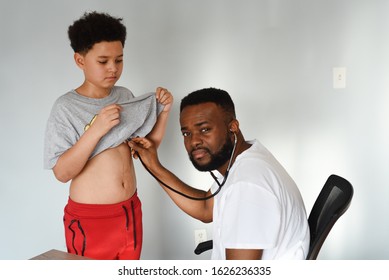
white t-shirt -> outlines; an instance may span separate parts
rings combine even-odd
[[[238,249],[263,249],[262,259],[305,259],[308,252],[310,236],[305,207],[300,193],[295,183],[278,161],[274,157],[262,144],[255,140],[250,142],[252,146],[237,157],[230,171],[226,182],[219,193],[214,197],[213,222],[213,242],[212,259],[226,259],[225,248]],[[212,193],[217,190],[218,186],[215,182],[211,189]],[[218,172],[219,182],[223,181],[222,177]]]

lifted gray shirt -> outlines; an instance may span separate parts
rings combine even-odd
[[[83,96],[77,93],[73,90],[59,97],[56,101],[53,106],[47,123],[44,144],[44,169],[52,169],[55,165],[59,157],[67,150],[75,144],[92,123],[94,119],[102,108],[111,104],[120,104],[122,108],[119,125],[114,127],[100,140],[90,157],[91,158],[96,155],[107,149],[115,147],[127,140],[137,136],[144,137],[151,131],[156,122],[157,118],[164,106],[156,101],[155,93],[148,93],[135,98],[131,91],[123,87],[115,86],[107,97],[100,99],[96,99]]]

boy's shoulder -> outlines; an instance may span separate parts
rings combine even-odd
[[[127,88],[123,86],[114,86],[112,90],[112,92],[114,92],[120,94],[128,94],[132,96],[133,98],[134,96],[134,95],[131,90],[130,90]]]
[[[64,94],[60,95],[56,100],[54,104],[54,106],[59,106],[63,104],[66,104],[70,102],[75,98],[77,94],[76,94],[74,90],[70,90]]]

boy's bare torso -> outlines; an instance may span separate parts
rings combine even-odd
[[[136,180],[134,167],[130,149],[125,142],[117,147],[106,150],[103,152],[90,159],[82,171],[77,177],[73,179],[70,185],[70,198],[74,201],[81,203],[92,204],[114,204],[128,199],[133,195],[136,190]]]

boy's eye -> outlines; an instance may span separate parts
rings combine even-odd
[[[106,64],[108,62],[106,61],[98,61],[98,63],[102,64]]]
[[[116,63],[122,63],[123,61],[121,58],[120,60],[116,60]]]

